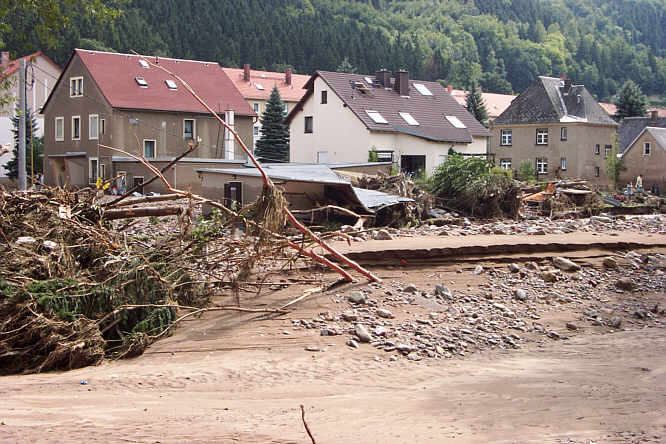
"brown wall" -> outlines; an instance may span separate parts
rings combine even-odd
[[[660,147],[652,135],[646,130],[628,150],[623,157],[623,164],[628,169],[620,174],[620,185],[625,186],[630,182],[635,185],[636,178],[639,174],[643,174],[643,185],[645,190],[650,190],[655,182],[659,187],[661,194],[666,193],[666,150]],[[650,142],[651,148],[650,155],[644,155],[644,142]]]
[[[599,185],[608,185],[610,182],[605,172],[605,165],[604,146],[613,144],[615,139],[616,127],[579,123],[558,123],[556,124],[504,125],[491,127],[492,134],[491,143],[491,153],[495,154],[495,162],[499,166],[501,159],[511,159],[512,165],[512,170],[516,171],[523,160],[529,160],[534,169],[536,157],[544,157],[548,159],[548,175],[540,175],[538,179],[555,178],[557,169],[561,166],[561,158],[566,157],[567,169],[559,172],[560,178],[582,178]],[[536,145],[536,132],[537,128],[549,128],[548,145]],[[502,129],[512,129],[512,146],[501,146],[501,133]],[[561,127],[567,127],[567,141],[561,140]],[[595,144],[600,144],[600,154],[595,154]],[[599,167],[600,177],[595,177],[595,167]]]

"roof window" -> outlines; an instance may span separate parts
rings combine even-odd
[[[143,59],[139,59],[139,64],[144,68],[149,68],[149,65],[147,61]]]
[[[146,88],[148,87],[148,84],[146,80],[142,77],[135,77],[135,80],[137,84],[141,87]]]
[[[263,90],[265,89],[263,85],[257,82],[254,82],[254,86],[259,90]]]
[[[386,119],[377,111],[373,110],[366,110],[366,112],[371,119],[376,123],[382,124],[386,124],[388,123]]]
[[[406,112],[399,112],[399,115],[409,124],[407,125],[415,126],[419,126],[419,123],[410,113]]]
[[[364,79],[368,85],[373,85],[373,82],[371,78],[369,77],[364,77]]]
[[[465,124],[462,123],[458,118],[459,117],[447,115],[446,118],[450,124],[457,128],[461,128],[462,129],[466,128]]]
[[[168,88],[172,90],[177,90],[177,85],[173,80],[167,79],[165,82]]]
[[[413,86],[418,90],[421,95],[427,96],[431,96],[433,95],[431,91],[424,85],[423,84],[413,83]]]

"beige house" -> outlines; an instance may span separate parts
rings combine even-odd
[[[372,76],[334,72],[317,71],[305,85],[306,94],[285,120],[290,126],[290,160],[294,162],[326,164],[367,162],[371,152],[375,152],[379,160],[392,162],[406,173],[432,172],[434,168],[445,160],[450,148],[464,154],[487,155],[489,132],[438,83],[410,80],[406,71],[398,72],[394,80],[385,69]]]
[[[503,168],[517,171],[522,161],[529,161],[540,180],[556,178],[583,178],[599,185],[607,185],[611,183],[605,173],[605,159],[610,155],[614,143],[617,125],[583,85],[572,85],[571,80],[540,76],[530,87],[517,97],[505,111],[491,123],[492,134],[491,151],[497,164]]]
[[[620,155],[623,160],[623,165],[628,169],[620,174],[620,184],[635,183],[638,175],[643,175],[643,186],[645,190],[658,190],[662,195],[666,190],[666,128],[646,126],[641,132],[629,145],[625,151]]]
[[[179,188],[199,190],[201,185],[195,169],[206,167],[234,167],[245,163],[246,156],[229,131],[225,130],[192,96],[163,71],[151,66],[139,56],[76,49],[44,107],[45,123],[45,182],[52,185],[82,187],[95,182],[98,176],[106,180],[123,175],[127,190],[134,185],[139,186],[153,175],[141,163],[120,152],[102,147],[108,146],[143,156],[159,167],[163,167],[172,159],[186,150],[189,143],[199,143],[198,148],[165,174]],[[187,81],[208,104],[221,109],[219,115],[235,129],[245,144],[251,146],[253,120],[256,115],[217,63],[150,57],[150,61],[165,67]],[[164,191],[161,182],[154,182],[151,186],[138,191]]]

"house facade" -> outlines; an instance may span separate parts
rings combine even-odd
[[[406,71],[398,72],[394,79],[384,69],[371,76],[333,72],[317,71],[305,85],[306,93],[286,119],[290,127],[290,158],[292,162],[327,164],[367,162],[372,151],[378,160],[392,162],[403,171],[410,173],[426,172],[430,175],[434,168],[445,160],[450,148],[465,154],[487,155],[489,132],[438,83],[410,80]]]
[[[305,75],[293,74],[291,68],[287,68],[284,73],[252,70],[249,64],[245,64],[243,68],[222,68],[257,115],[253,127],[253,149],[261,136],[261,117],[264,113],[273,88],[277,87],[285,107],[285,112],[289,113],[300,100],[306,92],[303,87],[311,76]]]
[[[40,138],[44,132],[44,120],[41,110],[63,70],[40,51],[17,59],[11,60],[8,52],[0,52],[0,76],[8,78],[10,89],[4,92],[10,98],[9,102],[0,108],[0,146],[9,148],[9,153],[0,157],[0,181],[7,173],[3,166],[13,158],[12,148],[14,144],[12,119],[15,115],[19,94],[18,86],[19,68],[19,63],[21,59],[25,60],[27,69],[26,78],[26,99],[28,108],[34,113],[37,124],[36,135]]]
[[[606,158],[610,155],[616,136],[617,125],[582,85],[574,85],[567,79],[540,77],[512,102],[508,108],[491,123],[491,151],[494,155],[496,164],[506,169],[517,170],[522,162],[528,161],[537,175],[538,180],[548,180],[558,178],[582,178],[598,185],[609,185],[610,181],[605,172]]]
[[[181,188],[201,189],[195,168],[236,166],[245,162],[246,156],[231,134],[173,78],[163,71],[149,64],[141,56],[76,49],[44,107],[45,127],[44,147],[45,151],[44,170],[46,183],[50,185],[81,187],[96,182],[97,176],[107,180],[124,176],[125,186],[139,185],[151,175],[145,166],[123,153],[107,147],[142,155],[157,166],[164,165],[198,141],[198,148],[164,174],[172,183]],[[256,115],[217,63],[150,57],[150,61],[166,68],[186,81],[209,106],[220,109],[219,115],[232,126],[246,145],[251,146],[253,120]],[[142,191],[163,191],[162,183],[156,182]]]
[[[622,150],[620,155],[623,160],[623,166],[627,169],[620,173],[619,185],[624,186],[628,183],[634,184],[638,175],[643,175],[643,185],[646,190],[658,189],[661,194],[666,193],[666,117],[659,117],[657,110],[651,112],[650,117],[625,118],[619,128],[618,132]]]

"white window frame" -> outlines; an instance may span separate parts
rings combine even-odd
[[[328,151],[317,151],[317,164],[322,164],[321,159],[323,157],[325,161],[324,164],[327,164],[329,161],[328,155]]]
[[[143,156],[147,159],[153,159],[157,157],[157,144],[155,139],[143,139]],[[153,156],[150,157],[146,156],[146,142],[153,142],[154,144],[154,151]]]
[[[566,171],[567,169],[567,161],[566,157],[561,157],[561,161],[560,170],[562,171]]]
[[[502,130],[501,131],[501,138],[500,145],[503,146],[512,146],[512,129],[504,129]]]
[[[314,121],[313,116],[304,116],[304,133],[306,134],[310,134],[314,133]],[[310,124],[310,129],[308,132],[308,129],[307,124],[309,118]]]
[[[148,88],[148,82],[144,79],[146,78],[138,76],[134,78],[136,82],[141,88]]]
[[[55,117],[55,126],[54,130],[55,134],[54,134],[56,142],[60,141],[64,141],[64,133],[65,129],[64,124],[64,116],[58,116],[60,117]],[[60,121],[61,128],[60,137],[58,137],[58,125]]]
[[[99,165],[99,161],[97,157],[89,157],[88,160],[89,173],[88,184],[92,184],[96,183],[97,177],[97,173]],[[93,170],[93,162],[96,162],[96,166]]]
[[[259,113],[260,111],[260,104],[255,102],[254,104],[253,102],[253,110],[255,113]]]
[[[500,159],[500,168],[507,170],[511,170],[512,168],[512,159],[510,158],[504,158]]]
[[[536,160],[536,172],[539,174],[547,174],[548,172],[548,159],[544,157],[538,157]]]
[[[89,133],[89,140],[98,140],[99,138],[100,129],[99,124],[100,120],[98,114],[91,114],[87,117],[89,117],[89,127],[88,125]],[[97,134],[93,135],[92,132],[93,125],[92,124],[93,119],[96,119],[97,123],[96,126]]]
[[[196,124],[196,119],[190,118],[186,118],[188,119],[183,119],[183,139],[186,140],[196,140],[196,129],[197,131]],[[191,121],[193,122],[192,127],[192,138],[188,138],[186,135],[185,130],[185,122],[187,121]]]
[[[601,147],[601,145],[599,144],[595,144],[595,149],[594,154],[596,155],[600,155]]]
[[[82,97],[83,95],[83,78],[82,76],[78,76],[76,77],[70,77],[69,81],[70,87],[70,97],[73,98],[78,97]],[[76,87],[78,83],[78,90]]]
[[[536,144],[539,145],[548,145],[549,141],[549,134],[548,128],[537,128],[536,131]]]
[[[166,85],[169,90],[176,91],[178,90],[178,86],[173,80],[169,79],[165,80],[165,82]]]
[[[253,136],[256,137],[260,136],[260,126],[253,126]]]
[[[81,138],[81,117],[78,115],[74,116],[72,116],[71,121],[71,139],[74,140],[80,140]],[[78,137],[75,137],[75,128],[74,121],[78,119]]]
[[[419,123],[410,113],[406,112],[398,112],[401,117],[408,125],[413,126],[417,126],[421,125]]]
[[[612,146],[610,145],[605,145],[604,148],[604,157],[607,158],[609,157],[612,151]]]
[[[388,124],[388,121],[382,116],[380,112],[373,110],[366,110],[366,114],[370,117],[373,122],[379,124]]]
[[[567,127],[561,127],[561,141],[567,141],[568,139],[568,132]]]
[[[644,156],[650,156],[651,154],[651,143],[649,142],[644,142],[643,153]]]

